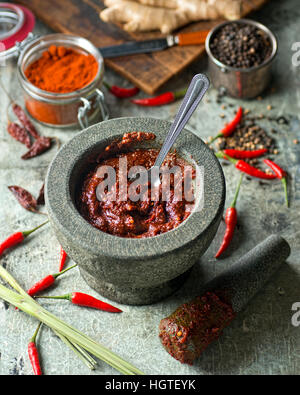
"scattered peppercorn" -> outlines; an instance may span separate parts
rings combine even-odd
[[[276,148],[276,141],[270,136],[267,133],[262,127],[257,124],[253,118],[244,118],[242,122],[238,125],[236,129],[230,137],[224,138],[219,138],[216,144],[218,149],[222,150],[226,150],[231,149],[243,151],[254,151],[266,149],[271,153],[278,152]],[[244,160],[253,166],[257,166],[259,163],[257,158],[247,158]]]

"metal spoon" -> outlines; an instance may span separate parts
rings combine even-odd
[[[148,178],[154,186],[160,184],[159,170],[166,156],[175,142],[177,138],[189,120],[199,104],[209,87],[210,83],[208,79],[204,74],[198,74],[194,76],[185,96],[174,121],[172,125],[161,149],[154,164],[151,168],[147,170]],[[129,177],[132,181],[136,179],[136,175],[131,176],[133,177]]]

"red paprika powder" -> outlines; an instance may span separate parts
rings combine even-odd
[[[27,67],[25,71],[25,75],[32,84],[45,91],[57,93],[69,93],[81,89],[90,83],[96,76],[98,69],[98,65],[96,59],[91,55],[86,55],[76,51],[71,48],[67,48],[63,46],[59,46],[51,45],[43,54],[41,57]]]
[[[29,96],[25,99],[27,111],[36,119],[46,124],[55,125],[72,125],[77,123],[78,109],[83,104],[80,101],[81,94],[77,97],[76,92],[86,87],[95,80],[98,74],[99,66],[97,59],[93,55],[82,53],[70,47],[51,45],[47,50],[43,52],[42,56],[29,65],[24,71],[24,75],[30,83],[48,94],[46,99],[37,100],[39,99]],[[74,93],[74,99],[63,100],[65,95]],[[46,96],[41,91],[41,97]],[[58,98],[57,94],[61,95]]]

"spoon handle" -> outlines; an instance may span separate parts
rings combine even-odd
[[[166,156],[171,148],[175,142],[180,133],[187,123],[196,109],[209,87],[210,83],[208,79],[204,74],[198,74],[194,76],[185,96],[175,119],[165,140],[154,165],[160,168]]]

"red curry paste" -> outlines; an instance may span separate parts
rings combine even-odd
[[[198,297],[192,301],[181,306],[167,318],[162,319],[159,326],[160,332],[159,336],[164,347],[173,357],[183,363],[192,364],[195,359],[204,351],[209,344],[220,337],[224,328],[228,326],[235,317],[235,313],[230,303],[222,299],[215,293],[211,292],[207,292],[202,296]]]
[[[159,151],[155,149],[136,149],[131,152],[130,148],[134,143],[145,140],[155,140],[154,133],[132,132],[124,135],[121,141],[112,143],[101,153],[93,170],[87,174],[82,185],[78,204],[80,213],[90,224],[104,232],[121,237],[136,238],[152,237],[171,230],[177,227],[190,215],[193,199],[186,200],[186,195],[180,200],[176,199],[175,192],[174,177],[170,176],[170,186],[168,199],[162,199],[162,190],[159,186],[159,199],[151,200],[151,191],[150,184],[144,200],[133,201],[128,198],[123,201],[111,199],[109,193],[105,200],[99,200],[96,193],[98,185],[105,179],[96,174],[100,166],[110,166],[114,168],[117,174],[115,187],[117,195],[120,191],[119,178],[119,158],[127,159],[128,169],[134,166],[142,166],[148,169],[153,166]],[[170,169],[174,166],[179,166],[182,170],[186,165],[193,172],[193,167],[174,153],[169,153],[163,166]],[[127,187],[126,194],[131,183],[126,179]],[[180,182],[184,184],[183,170]],[[192,191],[188,190],[189,196]]]

